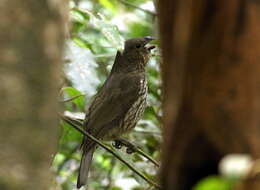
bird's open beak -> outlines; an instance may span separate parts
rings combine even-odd
[[[149,42],[156,39],[155,37],[149,36],[145,36],[144,39],[148,42]]]
[[[151,36],[147,36],[143,38],[146,40],[145,45],[146,49],[150,51],[156,47],[153,45],[147,45],[149,42],[155,40],[156,38]]]

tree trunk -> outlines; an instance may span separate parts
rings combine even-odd
[[[53,154],[55,153],[58,137],[58,121],[57,110],[58,112],[57,98],[59,87],[60,75],[64,38],[64,25],[65,1],[59,0],[2,0],[0,4],[1,9],[0,14],[0,36],[1,40],[0,47],[0,95],[1,99],[0,104],[0,125],[1,129],[0,136],[0,190],[47,190],[50,185],[51,173],[50,168]]]
[[[260,1],[233,0],[229,1],[219,0],[200,0],[196,1],[186,0],[165,0],[158,1],[159,17],[163,58],[164,100],[163,108],[164,112],[165,140],[161,178],[162,185],[167,190],[184,190],[189,189],[200,179],[208,175],[217,173],[218,163],[222,156],[229,153],[250,153],[255,159],[260,157],[260,148]]]

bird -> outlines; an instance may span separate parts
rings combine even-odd
[[[156,46],[147,44],[156,38],[149,36],[139,38],[134,38],[126,40],[124,44],[124,48],[122,52],[118,50],[111,71],[103,85],[98,91],[88,109],[84,123],[84,130],[100,140],[104,140],[109,141],[118,139],[123,134],[130,132],[141,118],[146,106],[147,91],[148,91],[145,69],[145,67],[149,60],[151,54],[151,50]],[[94,141],[86,137],[83,137],[81,148],[82,148],[82,155],[77,182],[77,187],[78,189],[87,184],[87,180],[93,154],[97,146]]]

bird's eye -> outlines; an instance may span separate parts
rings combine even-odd
[[[140,48],[141,46],[142,45],[138,44],[137,43],[136,48]]]

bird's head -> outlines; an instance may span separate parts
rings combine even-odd
[[[152,49],[156,48],[155,47],[154,45],[148,45],[149,42],[155,39],[155,38],[148,36],[141,38],[136,38],[130,39],[126,41],[125,42],[123,54],[124,58],[125,57],[131,62],[139,63],[145,65],[147,63]]]

